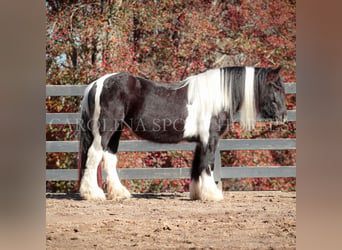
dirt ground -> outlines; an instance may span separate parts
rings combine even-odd
[[[134,194],[130,200],[116,201],[109,200],[98,202],[81,200],[78,195],[46,194],[46,249],[128,249],[132,248],[147,249],[161,249],[168,248],[187,249],[191,248],[220,249],[296,249],[296,192],[243,192],[224,192],[224,201],[214,202],[191,201],[188,193]]]

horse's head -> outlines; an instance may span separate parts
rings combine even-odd
[[[259,114],[263,120],[279,121],[282,122],[286,121],[287,115],[285,96],[285,92],[282,80],[280,74],[281,67],[274,69],[271,68],[266,70],[266,76],[264,77],[260,87],[259,98]]]

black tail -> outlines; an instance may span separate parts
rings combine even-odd
[[[80,187],[81,180],[84,174],[84,172],[86,168],[86,164],[88,151],[92,143],[94,138],[90,127],[91,126],[89,117],[85,109],[82,106],[81,115],[81,120],[79,124],[79,134],[80,132],[79,144],[78,166],[79,173],[78,186]]]
[[[79,124],[79,135],[80,133],[79,142],[79,157],[78,162],[79,176],[78,185],[80,189],[81,181],[84,175],[84,171],[86,170],[86,164],[88,155],[88,151],[91,146],[93,142],[94,138],[92,131],[92,122],[90,117],[92,117],[92,113],[94,109],[94,102],[96,90],[96,84],[95,82],[87,86],[85,91],[83,99],[81,105],[81,120]],[[97,174],[98,185],[102,188],[102,176],[101,167],[98,165]]]

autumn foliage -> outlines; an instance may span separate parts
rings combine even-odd
[[[157,1],[153,0],[125,1],[73,1],[46,1],[46,84],[58,85],[69,84],[87,84],[106,73],[125,71],[142,77],[164,82],[175,82],[208,69],[224,66],[243,65],[271,67],[281,65],[283,69],[282,74],[286,82],[296,82],[296,1],[236,0],[225,1],[221,0],[208,1],[192,0]],[[295,165],[295,149],[285,151],[237,151],[223,152],[222,161],[225,166],[240,166]],[[119,153],[119,167],[191,167],[192,152],[152,152],[150,153]],[[280,178],[274,179],[258,178],[260,179],[230,180],[228,189],[280,189],[291,190],[295,189],[295,178]],[[268,126],[260,126],[252,134],[244,135],[237,123],[226,138],[268,138],[272,137],[283,138],[295,137],[296,126],[294,121],[270,130]],[[189,180],[166,180],[142,181],[123,181],[133,191],[146,191],[187,190]],[[47,97],[46,102],[47,112],[78,112],[80,100],[78,97]],[[76,140],[76,127],[73,125],[46,125],[46,140]],[[77,159],[74,153],[47,153],[47,168],[75,168]],[[74,183],[47,183],[48,191],[74,191]],[[288,109],[296,109],[295,95],[287,95]],[[122,139],[136,139],[129,131],[124,131]]]

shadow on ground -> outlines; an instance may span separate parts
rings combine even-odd
[[[137,194],[132,194],[132,198],[141,199],[157,199],[161,200],[166,198],[170,199],[174,199],[177,197],[182,197],[181,193],[177,194],[178,193],[165,193],[167,194],[159,193],[135,193]],[[56,199],[60,200],[62,199],[73,200],[83,200],[79,193],[68,193],[70,194],[64,193],[47,193],[46,196],[46,198],[52,199]],[[183,199],[186,200],[188,199]]]

